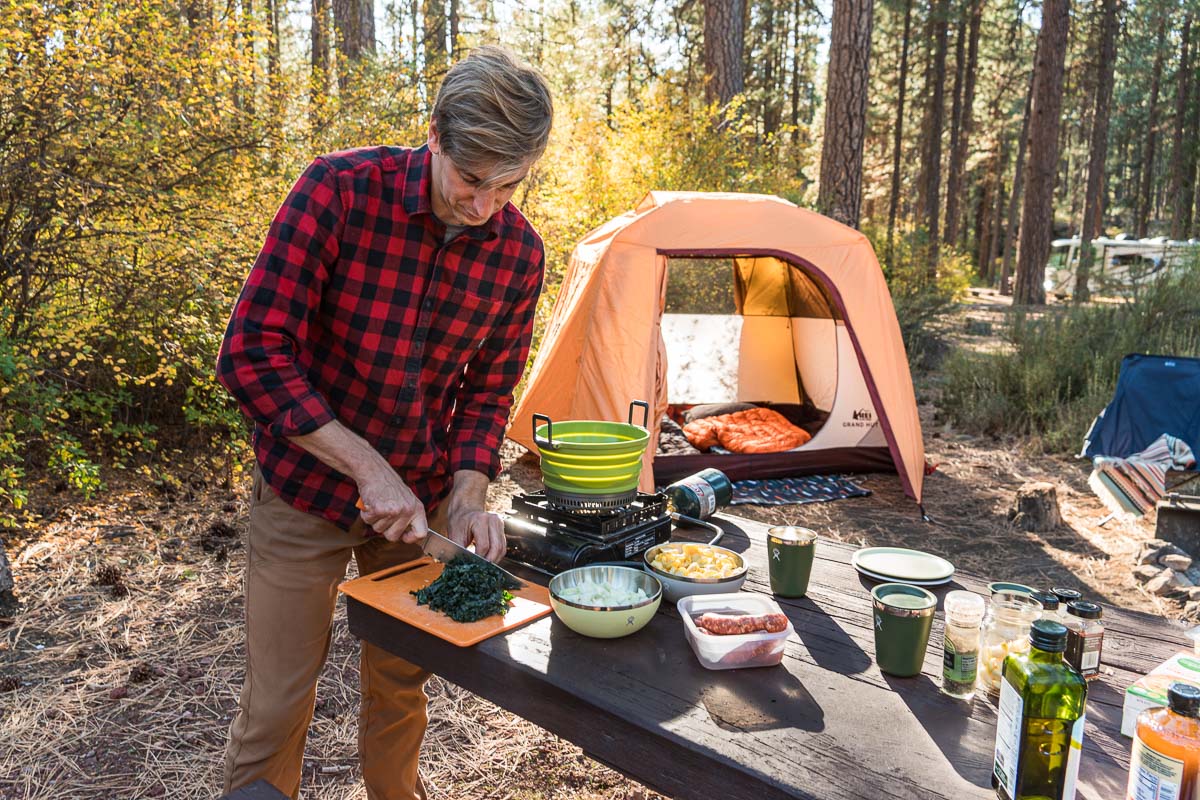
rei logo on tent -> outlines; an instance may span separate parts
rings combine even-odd
[[[871,409],[858,409],[852,412],[852,419],[858,421],[871,422],[873,419],[873,413]]]

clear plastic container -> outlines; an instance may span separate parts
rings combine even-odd
[[[738,592],[734,593],[689,596],[680,599],[676,605],[684,623],[687,640],[702,666],[715,670],[773,666],[781,663],[787,639],[795,632],[790,620],[785,630],[775,633],[761,631],[747,634],[719,635],[707,633],[695,624],[695,619],[706,613],[730,615],[742,614],[761,615],[783,612],[780,607],[772,598],[762,595]]]

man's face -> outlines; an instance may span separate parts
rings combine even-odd
[[[517,187],[527,174],[532,162],[515,172],[495,166],[469,169],[458,166],[441,149],[435,126],[430,125],[429,144],[433,153],[431,182],[433,210],[437,217],[445,224],[475,226],[483,224],[501,209],[512,197]]]

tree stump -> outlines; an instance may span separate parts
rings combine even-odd
[[[1009,512],[1008,517],[1019,529],[1032,532],[1041,532],[1053,530],[1063,524],[1057,500],[1056,485],[1046,482],[1033,482],[1024,485],[1018,490],[1013,507]]]

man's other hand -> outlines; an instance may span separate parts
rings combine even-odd
[[[505,556],[506,548],[503,521],[499,515],[481,510],[468,510],[451,514],[448,520],[448,530],[443,533],[446,537],[465,547],[473,543],[477,554],[493,562],[498,562]]]

